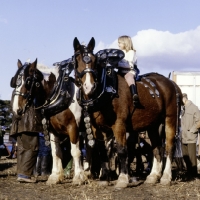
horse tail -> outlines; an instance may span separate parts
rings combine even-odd
[[[176,93],[176,97],[177,111],[177,116],[176,131],[176,135],[178,134],[179,120],[180,114],[181,108],[180,110],[182,103],[183,105],[182,98],[182,93],[180,89],[177,84],[173,81],[171,79],[172,84],[173,83]]]
[[[182,97],[182,93],[180,89],[177,84],[173,81],[171,79],[172,84],[173,83],[176,93],[176,97],[177,111],[176,129],[175,140],[175,146],[174,157],[182,157],[181,141],[180,135],[179,132],[180,132],[179,129],[179,122],[181,109],[181,105],[183,105]]]

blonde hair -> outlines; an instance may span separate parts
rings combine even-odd
[[[120,36],[118,39],[118,42],[123,43],[125,47],[126,52],[128,52],[130,50],[136,51],[133,46],[132,40],[131,37],[130,37],[126,35],[122,35],[124,36]]]

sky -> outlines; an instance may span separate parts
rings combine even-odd
[[[132,39],[134,47],[137,52],[138,62],[138,66],[142,74],[150,72],[156,72],[168,76],[171,71],[200,71],[200,0],[114,0],[16,0],[0,0],[0,99],[6,100],[10,100],[12,91],[13,90],[10,86],[10,80],[17,70],[17,64],[18,58],[23,63],[29,59],[33,62],[37,58],[38,62],[52,68],[53,63],[70,58],[73,54],[73,41],[76,36],[80,42],[88,43],[93,36],[96,44],[94,51],[95,53],[99,50],[107,48],[118,48],[117,38],[122,35],[129,35]]]

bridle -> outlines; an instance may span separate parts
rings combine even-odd
[[[86,46],[82,46],[83,48],[82,59],[83,61],[86,65],[86,67],[82,72],[78,72],[77,68],[78,68],[77,64],[76,57],[81,54],[80,50],[76,52],[75,53],[73,57],[74,65],[75,75],[77,78],[77,82],[80,87],[82,86],[82,83],[81,78],[87,73],[91,73],[93,76],[96,84],[97,80],[97,71],[93,69],[88,67],[88,64],[92,62],[92,60],[89,54],[93,55],[94,56],[95,56],[92,51],[88,51],[87,47]]]
[[[16,91],[16,89],[20,87],[22,85],[22,81],[24,74],[25,69],[29,66],[30,66],[30,63],[25,63],[22,67],[22,68],[19,73],[15,84],[15,89],[13,93],[13,97],[14,96],[16,95],[21,96],[25,99],[27,99],[27,101],[23,108],[21,113],[19,114],[23,115],[27,109],[28,108],[30,107],[33,102],[34,98],[32,94],[33,90],[34,85],[35,86],[39,88],[41,85],[41,84],[38,79],[36,75],[35,69],[33,75],[27,77],[24,84],[27,90],[26,94],[19,91]]]

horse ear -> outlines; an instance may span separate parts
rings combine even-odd
[[[55,82],[56,80],[56,76],[51,72],[49,76],[49,82]]]
[[[88,48],[90,51],[94,51],[93,50],[95,46],[95,38],[94,40],[93,36],[88,44]]]
[[[80,43],[78,39],[76,38],[78,37],[75,37],[73,43],[74,50],[76,51],[80,49]]]
[[[36,70],[37,66],[37,58],[33,63],[32,62],[29,69],[31,73],[32,70],[32,72]]]
[[[17,61],[18,68],[22,67],[22,64],[20,60],[18,58],[18,63]]]
[[[31,65],[35,70],[37,67],[37,57],[36,59]]]

